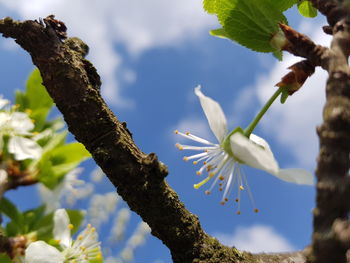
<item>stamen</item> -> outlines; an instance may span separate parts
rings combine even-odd
[[[214,150],[218,147],[212,146],[199,146],[185,145],[181,145],[184,150],[188,150],[201,151],[205,151],[203,152],[208,153],[210,149],[211,150]]]
[[[179,143],[176,143],[175,146],[177,148],[180,150],[183,150],[182,144],[181,146]]]
[[[259,211],[256,207],[255,201],[250,188],[246,177],[244,173],[243,175],[243,179],[248,191],[248,195],[254,208],[254,212],[255,210],[258,211]]]
[[[203,157],[205,157],[203,158],[207,157],[208,154],[204,152],[205,153],[201,153],[193,155],[186,157],[188,160],[195,159]],[[198,163],[198,160],[197,161]]]
[[[203,185],[208,182],[211,178],[209,175],[208,177],[203,180],[197,184],[194,184],[194,188],[197,189],[198,189]]]
[[[223,185],[225,186],[225,190],[223,194],[223,199],[228,199],[228,197],[230,194],[234,185],[234,168],[235,168],[234,164],[230,163],[231,162],[226,162],[223,166],[221,173],[221,176],[224,178],[218,178],[224,182]]]
[[[213,143],[212,143],[204,139],[189,133],[190,132],[186,132],[184,133],[180,132],[177,130],[175,130],[174,133],[178,135],[180,135],[186,138],[203,144],[210,145],[218,145]]]

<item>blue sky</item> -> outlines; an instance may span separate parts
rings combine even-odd
[[[204,229],[227,244],[255,252],[259,251],[276,252],[304,248],[310,240],[312,219],[311,212],[314,205],[314,191],[312,187],[294,185],[283,182],[262,171],[248,168],[244,169],[257,206],[261,212],[257,214],[253,213],[248,194],[242,196],[242,215],[236,215],[234,207],[228,202],[224,207],[219,204],[221,196],[217,191],[206,197],[204,189],[194,190],[192,185],[199,181],[195,174],[196,166],[182,161],[183,153],[177,150],[173,145],[181,139],[172,133],[174,129],[190,132],[214,140],[199,103],[193,92],[195,86],[201,83],[203,92],[220,103],[229,121],[229,129],[239,125],[244,128],[263,104],[274,91],[274,85],[287,72],[286,68],[299,60],[286,54],[283,62],[278,62],[270,54],[258,54],[225,40],[212,37],[207,32],[218,26],[214,17],[208,15],[202,9],[200,0],[147,0],[115,1],[103,0],[91,0],[88,5],[82,0],[71,1],[65,0],[0,0],[0,15],[23,19],[37,19],[52,14],[67,24],[69,36],[78,36],[90,46],[89,59],[94,63],[103,80],[102,93],[120,121],[126,121],[137,145],[146,153],[155,152],[161,161],[167,164],[170,172],[167,181],[177,192],[188,209],[199,217]],[[274,105],[254,132],[268,141],[281,167],[297,167],[314,171],[318,144],[314,126],[320,123],[324,93],[325,74],[318,71],[305,84],[302,90],[289,99],[285,105]],[[10,40],[0,39],[2,94],[13,100],[13,90],[23,88],[24,81],[33,68],[30,57]],[[146,245],[137,251],[135,262],[171,262],[169,251],[158,239],[149,236]],[[309,35],[318,43],[327,44],[329,40],[319,29],[325,22],[320,18],[314,20],[302,18],[293,9],[288,14],[292,26]],[[100,191],[112,191],[112,186],[106,181]],[[92,162],[85,164],[86,177],[94,166]],[[21,190],[10,195],[23,195],[34,189]],[[22,207],[30,207],[32,203],[21,202]],[[139,219],[134,214],[131,223],[137,223]]]

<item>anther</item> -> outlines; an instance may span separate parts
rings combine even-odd
[[[198,162],[199,161],[193,161],[193,163],[195,166]]]
[[[255,208],[254,211],[256,213],[260,212],[259,211],[259,209]]]
[[[224,176],[220,175],[219,178],[219,180],[223,181],[224,180]]]
[[[188,161],[188,157],[184,156],[186,157],[183,157],[184,162],[185,161]]]
[[[244,190],[244,188],[241,184],[239,187],[240,190]]]
[[[239,200],[238,197],[237,199],[236,197],[235,202],[237,202],[238,204]]]
[[[189,132],[185,132],[186,135],[190,135],[190,133]]]
[[[68,228],[72,230],[74,228],[73,224],[69,224],[68,227]]]
[[[177,134],[180,132],[177,130],[175,130],[174,133]]]
[[[182,144],[181,146],[179,143],[176,143],[175,146],[177,148],[180,150],[183,150]]]
[[[239,211],[237,211],[236,214],[239,215],[242,213]]]
[[[200,176],[202,173],[201,171],[196,171],[196,174]]]
[[[205,193],[206,195],[210,195],[212,193],[208,190],[206,190]]]

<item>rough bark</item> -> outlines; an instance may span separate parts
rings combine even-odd
[[[323,123],[317,128],[320,144],[320,149],[316,171],[317,183],[316,207],[314,211],[312,246],[308,254],[307,263],[327,263],[331,262],[344,263],[348,261],[347,254],[349,248],[348,217],[350,206],[349,202],[350,196],[350,179],[349,175],[350,161],[350,69],[348,65],[348,60],[350,52],[350,12],[349,5],[346,1],[312,0],[313,5],[326,16],[329,24],[325,27],[327,32],[333,35],[332,43],[330,48],[321,47],[313,43],[310,39],[295,31],[288,28],[282,28],[290,44],[286,50],[295,55],[304,57],[316,66],[320,66],[326,70],[329,75],[326,86],[326,102],[323,112]]]

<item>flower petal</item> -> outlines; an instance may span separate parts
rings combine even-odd
[[[69,228],[70,220],[67,213],[65,209],[57,209],[54,214],[54,225],[53,234],[55,239],[60,241],[60,245],[65,248],[70,246],[72,241]]]
[[[279,170],[278,165],[267,143],[265,142],[267,146],[265,149],[263,146],[255,143],[254,141],[250,140],[242,134],[236,131],[230,138],[230,142],[232,151],[235,157],[236,157],[245,164],[250,166],[256,168],[266,171],[274,175],[278,173]]]
[[[43,241],[37,241],[30,244],[25,251],[25,263],[63,263],[64,261],[64,257],[61,252],[54,247],[50,245],[49,245]]]
[[[261,146],[267,151],[269,151],[273,156],[273,154],[268,143],[262,138],[254,134],[251,134],[249,138],[252,141],[257,144]]]
[[[217,102],[209,97],[205,96],[201,91],[201,86],[197,86],[195,89],[195,93],[198,97],[200,101],[203,110],[205,114],[208,121],[210,127],[212,131],[220,143],[221,142],[225,139],[225,138],[227,134],[227,123],[226,118],[221,107],[218,102]]]
[[[314,178],[312,174],[304,169],[291,168],[289,169],[280,169],[278,173],[275,176],[282,180],[293,183],[300,184],[310,185],[314,185]]]
[[[26,113],[22,112],[13,112],[11,115],[11,120],[10,125],[17,135],[27,135],[31,134],[28,132],[34,128],[34,125],[32,121]]]
[[[42,153],[42,148],[34,141],[30,139],[18,136],[14,136],[10,138],[8,146],[8,151],[13,154],[15,155],[15,159],[18,160],[33,159],[39,159]]]
[[[1,109],[5,106],[10,103],[10,101],[6,99],[3,99],[3,95],[0,95],[0,109]]]

